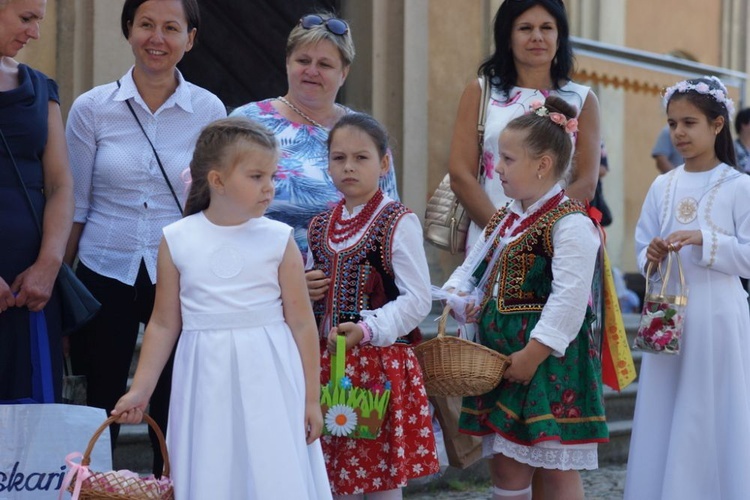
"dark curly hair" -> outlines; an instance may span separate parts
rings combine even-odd
[[[567,83],[571,78],[574,62],[571,44],[569,38],[569,26],[565,8],[561,0],[505,0],[500,6],[494,18],[494,31],[495,52],[479,66],[478,76],[497,77],[493,80],[493,85],[500,89],[506,96],[512,87],[516,85],[518,76],[511,50],[511,36],[513,24],[518,17],[532,7],[541,6],[555,18],[558,32],[558,47],[556,55],[552,63],[550,73],[555,90],[560,88],[560,82]]]

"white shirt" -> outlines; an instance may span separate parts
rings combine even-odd
[[[157,163],[153,150],[124,101],[128,99],[154,146],[183,208],[187,196],[190,162],[196,140],[202,128],[212,121],[226,116],[226,108],[215,95],[186,81],[177,69],[178,86],[175,91],[155,113],[151,113],[139,93],[132,79],[132,67],[120,80],[121,88],[114,82],[98,86],[78,97],[71,108],[66,127],[66,136],[74,182],[75,205],[74,222],[86,224],[79,243],[78,256],[85,265],[97,273],[133,285],[143,259],[152,282],[156,280],[156,257],[164,226],[181,218],[181,214]]]
[[[360,315],[372,332],[371,344],[380,347],[390,346],[401,336],[406,335],[419,325],[431,310],[431,295],[429,271],[423,246],[422,228],[418,218],[414,213],[407,213],[399,220],[393,233],[392,252],[392,263],[395,281],[400,296],[376,310],[361,310]],[[345,241],[338,243],[329,242],[332,249],[338,252],[350,247],[359,241],[366,230],[385,205],[393,200],[386,195],[366,226]],[[355,207],[353,213],[349,214],[345,208],[342,215],[345,220],[354,217],[364,208],[365,204]],[[314,263],[312,252],[308,252],[306,269],[313,269]]]
[[[568,345],[576,338],[584,320],[592,285],[593,274],[600,242],[598,231],[588,218],[582,214],[574,213],[561,218],[552,227],[552,239],[553,253],[551,266],[553,275],[552,290],[543,308],[539,320],[529,337],[551,348],[554,356],[563,356]],[[463,264],[456,269],[447,282],[443,285],[443,289],[459,287],[467,274],[472,272],[481,255],[478,255],[487,240],[483,231]],[[508,236],[502,239],[504,244],[521,237],[524,233],[512,237],[513,230],[547,201],[562,189],[557,184],[539,200],[524,211],[519,201],[512,201],[508,209],[520,216],[507,231]]]

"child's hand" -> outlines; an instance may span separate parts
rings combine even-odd
[[[336,348],[337,335],[344,335],[346,338],[346,350],[349,350],[360,343],[364,337],[364,333],[362,329],[358,324],[352,322],[340,323],[337,327],[332,328],[328,336],[328,351],[335,354]]]
[[[523,349],[510,355],[510,364],[506,369],[502,377],[511,382],[519,383],[524,385],[528,385],[536,372],[538,367],[551,353],[552,349],[542,344],[533,338]]]
[[[459,322],[464,323],[476,323],[480,308],[473,300],[469,300],[457,301],[449,297],[446,301],[451,307],[450,315]],[[456,292],[454,288],[450,288],[445,291],[459,297],[464,297],[469,294],[465,292]],[[462,308],[459,304],[465,304]],[[463,308],[463,312],[459,311]]]
[[[118,416],[117,423],[124,424],[136,424],[142,422],[145,409],[150,399],[135,391],[131,390],[119,399],[115,407],[111,412],[111,416]]]
[[[319,399],[306,402],[305,417],[306,441],[308,445],[312,443],[321,436],[323,425],[323,418]]]
[[[323,271],[314,269],[306,272],[305,275],[307,283],[309,295],[312,301],[316,301],[324,298],[330,284],[330,279],[326,277]]]
[[[669,250],[669,244],[664,240],[657,237],[652,240],[647,249],[646,257],[648,261],[658,265],[667,255]]]
[[[464,314],[466,323],[476,323],[477,321],[478,315],[480,311],[480,306],[472,301],[468,301],[465,307]],[[467,294],[458,294],[462,296]]]
[[[699,230],[683,230],[681,231],[677,231],[669,235],[666,240],[667,244],[671,244],[675,250],[679,250],[683,247],[689,245],[694,245],[701,246],[703,243],[702,232]]]

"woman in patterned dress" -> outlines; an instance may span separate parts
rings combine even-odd
[[[288,90],[285,95],[244,105],[234,110],[231,115],[242,115],[259,122],[275,133],[280,145],[281,152],[276,180],[276,195],[267,213],[267,217],[290,224],[295,230],[295,238],[304,256],[308,250],[307,229],[312,218],[336,204],[342,198],[328,173],[328,156],[326,143],[330,128],[344,115],[352,111],[336,102],[336,97],[348,74],[355,55],[355,51],[349,27],[345,21],[334,17],[329,13],[306,14],[291,31],[286,45],[286,63]],[[398,200],[393,166],[380,182],[381,189],[392,198]],[[321,279],[315,287],[325,287],[328,283],[316,272],[308,273],[308,280]]]
[[[579,470],[598,468],[597,443],[609,440],[604,413],[600,361],[592,336],[589,295],[600,242],[598,231],[588,218],[584,205],[567,197],[559,182],[567,171],[572,150],[571,135],[577,128],[576,111],[560,97],[550,96],[545,101],[532,104],[532,113],[512,120],[500,135],[500,157],[495,169],[506,192],[514,201],[496,212],[464,262],[443,287],[458,293],[477,291],[476,298],[467,307],[468,316],[475,316],[481,343],[511,358],[500,384],[484,395],[464,398],[460,424],[461,432],[483,436],[484,455],[492,457],[493,500],[522,500],[531,499],[531,479],[536,469],[543,470],[545,498],[584,499]]]

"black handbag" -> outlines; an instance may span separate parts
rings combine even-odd
[[[58,274],[56,284],[61,300],[62,322],[62,330],[64,335],[69,335],[82,327],[90,321],[97,313],[102,305],[99,302],[86,287],[77,277],[71,267],[65,263],[63,263]]]
[[[64,335],[68,335],[79,329],[94,317],[102,305],[99,302],[76,276],[71,267],[63,262],[56,280],[56,286],[61,300],[62,320],[62,330]],[[27,200],[41,238],[42,232],[42,226],[12,153],[4,135],[0,129],[0,137],[5,147]]]

